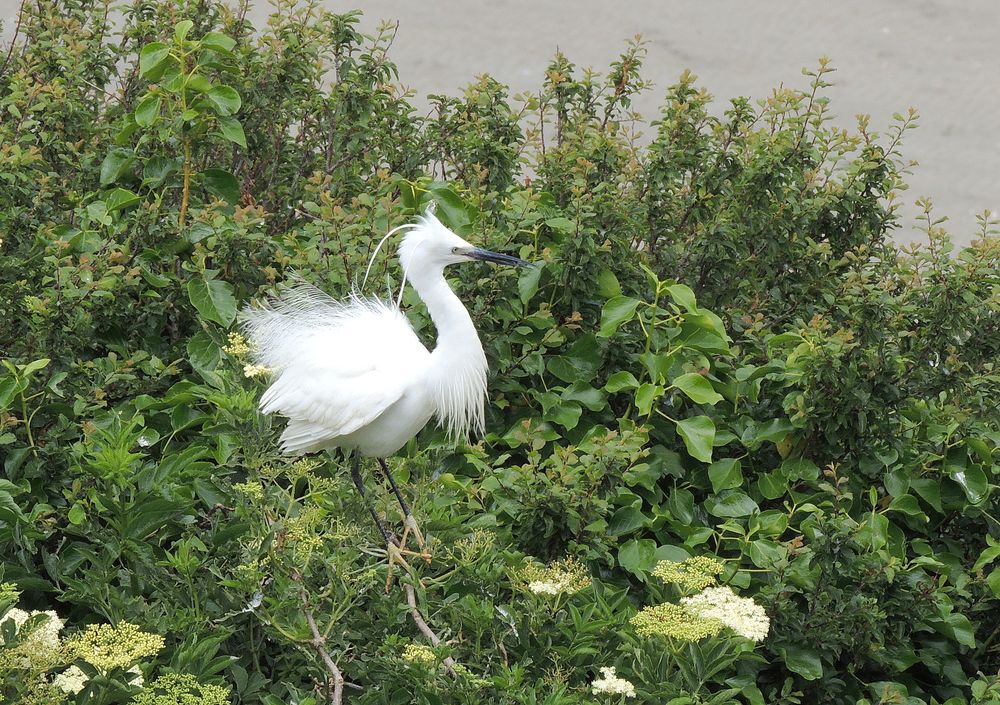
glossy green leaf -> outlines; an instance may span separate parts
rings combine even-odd
[[[239,94],[236,90],[229,86],[216,86],[206,93],[207,98],[213,106],[218,115],[223,116],[229,116],[238,112],[241,106],[241,99]]]
[[[683,284],[675,284],[666,287],[666,290],[677,305],[693,313],[698,311],[695,295],[691,288]]]
[[[723,399],[722,395],[717,393],[708,379],[697,373],[687,373],[679,376],[673,380],[672,385],[683,392],[686,396],[696,403],[714,405]]]
[[[725,458],[712,463],[708,470],[710,479],[714,492],[718,493],[722,490],[736,488],[742,485],[743,479],[740,460],[733,458]]]
[[[203,182],[206,189],[215,195],[232,204],[238,203],[240,199],[240,185],[236,178],[229,172],[225,170],[212,168],[202,172]]]
[[[708,416],[697,416],[677,421],[676,428],[678,433],[684,441],[688,453],[693,457],[703,462],[710,463],[712,459],[712,453],[716,430],[714,422]]]
[[[804,646],[798,645],[792,647],[781,647],[779,650],[787,668],[791,671],[810,681],[820,679],[823,675],[823,668],[821,659],[815,651]]]
[[[630,372],[626,371],[619,371],[610,376],[605,386],[605,390],[611,393],[619,392],[623,390],[638,388],[639,383],[635,376]]]
[[[633,318],[640,302],[636,299],[624,296],[617,296],[607,301],[602,311],[600,326],[598,336],[603,337],[611,337],[620,326]]]
[[[230,284],[216,279],[207,279],[198,277],[189,281],[187,287],[189,299],[203,318],[220,324],[225,327],[230,326],[235,319],[237,310],[237,303]]]
[[[114,188],[103,199],[108,212],[113,212],[136,204],[142,201],[141,197],[130,190],[119,188]]]
[[[102,163],[100,173],[100,184],[104,187],[115,182],[125,174],[134,163],[136,159],[134,152],[130,149],[124,148],[116,148],[111,150]]]
[[[141,127],[149,127],[156,121],[160,114],[162,100],[160,96],[151,94],[143,98],[138,104],[134,112],[134,119],[137,125]]]
[[[154,42],[144,46],[140,53],[140,74],[150,80],[157,80],[162,74],[170,54],[170,47],[160,42]]]
[[[228,140],[244,148],[248,147],[247,146],[244,130],[239,120],[233,117],[221,117],[218,122],[221,134]]]
[[[236,43],[232,38],[224,34],[217,32],[207,32],[201,40],[202,47],[214,51],[222,53],[228,53],[232,51]]]

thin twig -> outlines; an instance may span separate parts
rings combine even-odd
[[[429,626],[424,619],[417,606],[416,601],[415,591],[412,585],[408,584],[403,584],[411,616],[418,629],[431,643],[435,648],[441,644],[441,640]],[[455,669],[457,662],[449,656],[444,658],[442,663],[450,675],[454,676],[457,675]]]
[[[338,666],[324,647],[326,639],[320,632],[311,611],[308,606],[308,597],[304,591],[302,597],[304,607],[303,611],[312,635],[311,645],[317,652],[324,663],[333,681],[333,692],[331,696],[331,705],[342,705],[344,678]]]

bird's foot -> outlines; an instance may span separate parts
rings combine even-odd
[[[412,514],[406,514],[403,519],[404,526],[404,530],[401,542],[401,546],[406,546],[408,537],[411,533],[418,544],[419,552],[409,552],[409,555],[413,555],[421,558],[429,565],[431,561],[431,555],[426,547],[426,542],[422,533]]]
[[[425,586],[407,560],[405,556],[417,556],[429,559],[428,555],[415,552],[401,547],[401,545],[405,545],[405,539],[406,535],[404,531],[403,542],[397,542],[394,536],[387,544],[387,560],[388,566],[385,591],[388,594],[390,590],[394,573],[394,565],[398,565],[423,588]]]

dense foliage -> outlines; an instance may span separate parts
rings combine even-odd
[[[210,0],[143,0],[124,7],[115,28],[109,0],[39,0],[23,5],[14,45],[0,55],[0,583],[0,701],[16,703],[403,703],[949,703],[1000,701],[1000,521],[996,488],[1000,464],[1000,241],[986,217],[974,245],[956,251],[926,202],[923,247],[900,249],[891,240],[907,168],[899,149],[913,113],[877,134],[862,117],[853,133],[830,124],[827,63],[806,74],[805,90],[782,88],[757,105],[741,98],[719,108],[688,73],[670,87],[645,143],[629,101],[642,89],[642,46],[630,46],[604,76],[582,71],[557,54],[536,93],[518,100],[487,76],[420,115],[399,86],[388,54],[393,28],[362,36],[354,13],[339,15],[281,0],[266,27],[250,28],[243,13]],[[478,325],[492,367],[487,438],[457,449],[432,427],[392,460],[434,555],[388,585],[385,553],[340,459],[286,459],[276,451],[281,422],[255,412],[266,378],[255,374],[236,331],[238,308],[296,274],[339,296],[356,281],[379,236],[433,204],[442,220],[473,242],[544,263],[520,272],[455,267],[453,282]],[[431,322],[411,291],[403,301],[421,337],[433,340]],[[399,281],[393,258],[379,256],[376,291],[391,291]],[[377,506],[398,526],[391,493],[380,487]],[[732,613],[696,612],[709,596]],[[771,620],[763,636],[755,601]],[[718,621],[744,609],[744,623]]]

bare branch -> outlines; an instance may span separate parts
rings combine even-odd
[[[333,692],[331,698],[332,705],[342,705],[344,678],[338,666],[326,650],[325,645],[326,639],[319,630],[316,622],[308,605],[308,597],[304,591],[302,597],[304,607],[303,611],[312,635],[312,639],[309,643],[316,650],[333,680]]]
[[[419,610],[416,601],[415,591],[412,585],[408,584],[403,584],[411,616],[419,631],[436,647],[441,644],[441,640],[427,624]],[[454,659],[449,656],[444,659],[442,663],[450,675],[456,676],[455,666],[457,665]]]

